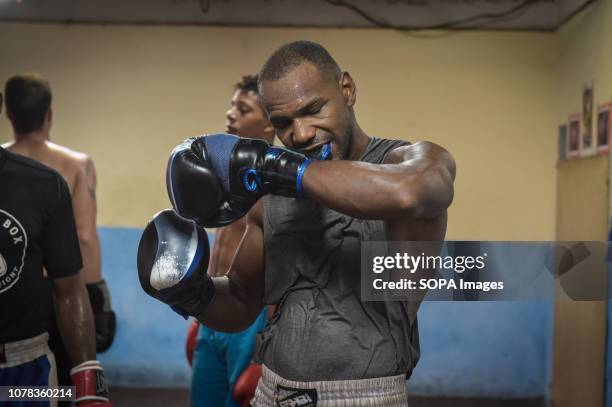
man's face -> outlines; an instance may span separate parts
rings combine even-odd
[[[275,130],[277,135],[286,147],[300,151],[311,157],[318,156],[322,147],[330,142],[332,159],[344,159],[348,157],[352,132],[353,117],[350,108],[352,103],[348,94],[344,93],[341,84],[333,78],[321,74],[315,66],[309,63],[302,63],[277,81],[264,81],[261,86],[264,105],[269,115],[270,121]]]
[[[232,98],[230,109],[226,113],[226,131],[232,134],[247,138],[262,138],[271,132],[270,125],[268,121],[267,116],[260,104],[258,95],[254,91],[236,90]]]

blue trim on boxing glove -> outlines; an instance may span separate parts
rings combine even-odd
[[[250,168],[244,172],[242,179],[243,185],[247,191],[251,192],[255,192],[259,187],[258,183],[259,175],[257,170]]]
[[[196,269],[203,255],[203,245],[200,243],[199,238],[199,234],[198,236],[198,242],[195,254],[187,272],[181,277],[180,281],[182,281],[190,277]]]
[[[303,177],[307,167],[309,166],[312,161],[311,160],[307,160],[303,162],[302,162],[298,168],[297,172],[296,183],[296,189],[297,195],[298,197],[302,197],[304,196],[303,189]]]

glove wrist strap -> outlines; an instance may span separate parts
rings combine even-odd
[[[108,386],[103,373],[103,369],[99,361],[95,360],[91,360],[82,363],[71,369],[70,373],[73,384],[76,389],[76,397],[75,401],[77,405],[87,402],[99,401],[102,402],[109,402],[109,393]]]
[[[289,150],[273,147],[268,149],[264,156],[262,173],[263,189],[273,194],[290,197],[303,197],[303,180],[304,174],[310,162],[304,155]]]

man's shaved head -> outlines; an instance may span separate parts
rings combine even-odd
[[[342,72],[336,62],[323,46],[314,42],[306,41],[296,41],[284,45],[279,48],[270,56],[261,69],[259,76],[259,84],[265,81],[275,81],[283,77],[298,66],[306,62],[310,63],[316,67],[323,77],[333,78],[336,82],[340,80]]]
[[[258,85],[263,105],[278,137],[286,147],[300,151],[310,157],[319,157],[324,148],[331,149],[331,159],[343,159],[349,158],[354,131],[359,128],[356,122],[353,109],[356,99],[356,86],[348,72],[343,72],[327,50],[317,43],[305,41],[297,41],[282,46],[269,57],[260,71]]]

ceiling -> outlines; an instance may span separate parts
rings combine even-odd
[[[574,14],[594,0],[0,0],[0,21],[23,21],[77,23],[156,24],[259,26],[331,27],[381,27],[415,29],[492,29],[552,31]]]

